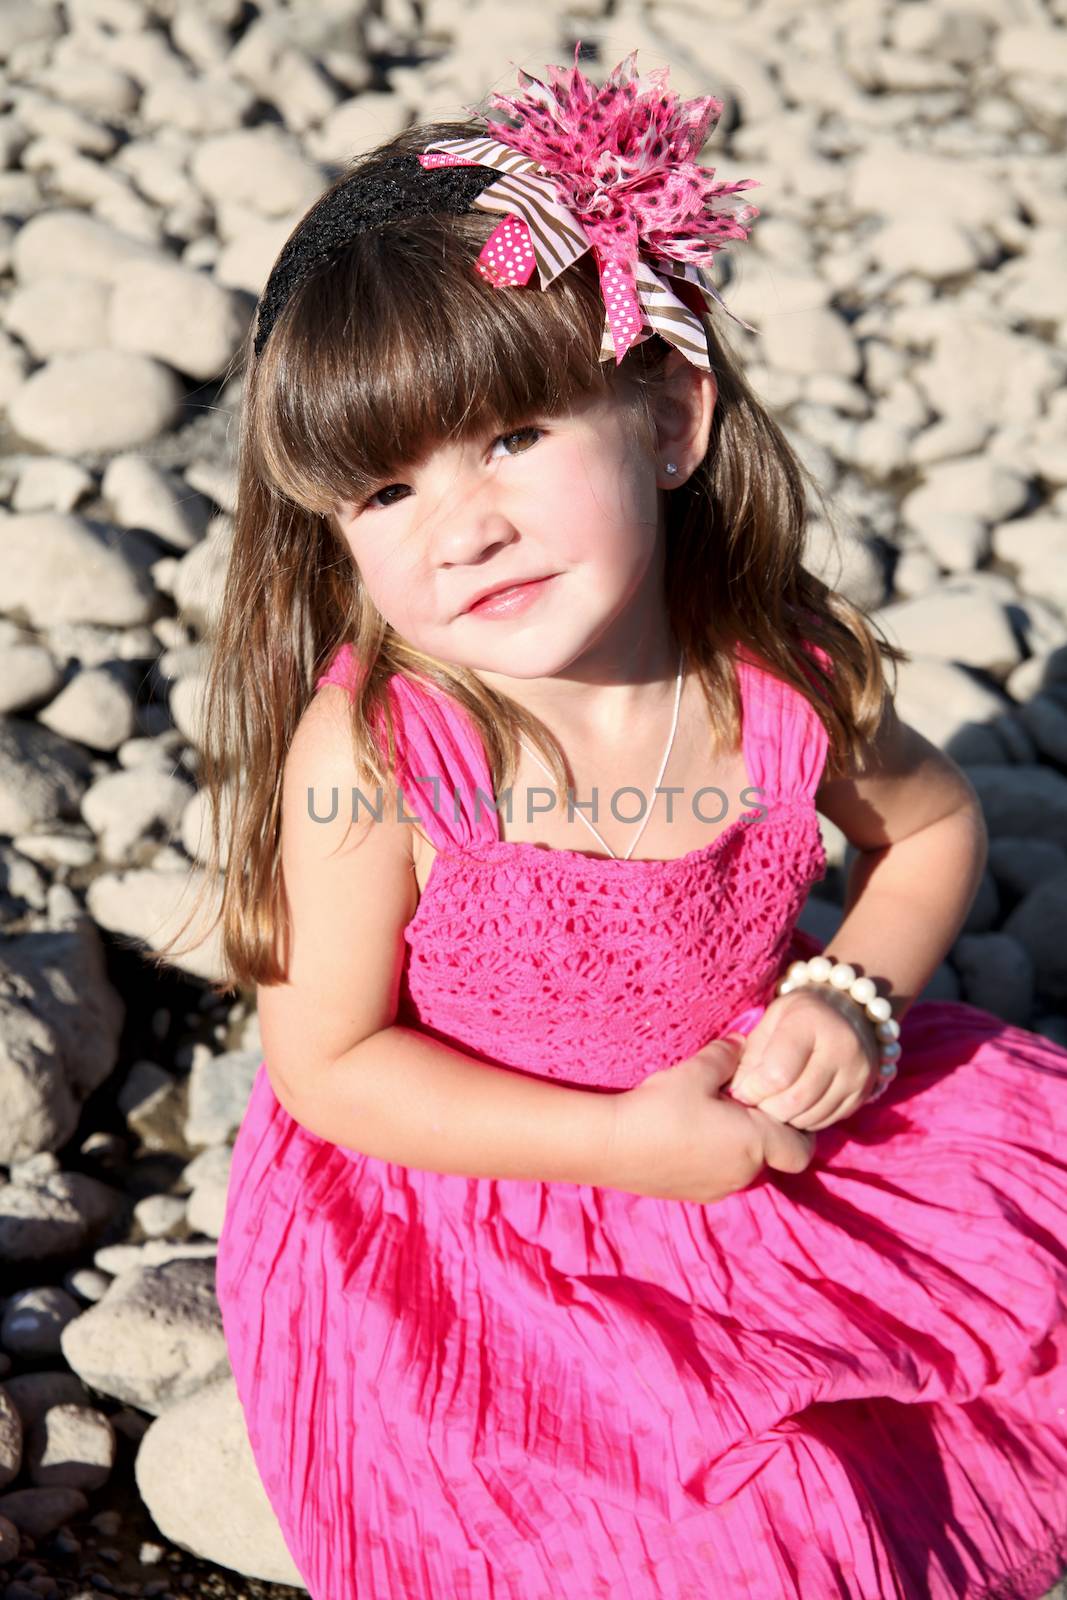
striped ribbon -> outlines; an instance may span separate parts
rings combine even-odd
[[[595,219],[582,223],[561,201],[551,178],[538,163],[498,141],[478,137],[432,143],[417,159],[426,168],[448,165],[485,165],[503,174],[474,200],[475,207],[505,214],[481,250],[476,266],[482,275],[500,287],[527,283],[536,268],[543,289],[590,248],[595,255],[606,312],[599,359],[614,357],[618,364],[632,346],[658,332],[696,366],[711,371],[706,332],[696,311],[718,307],[749,333],[758,331],[731,312],[703,269],[693,262],[657,261],[658,271],[640,251],[634,267],[617,259],[597,241]],[[674,280],[676,294],[665,279]]]

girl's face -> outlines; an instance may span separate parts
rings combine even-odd
[[[338,506],[337,521],[374,605],[399,635],[430,656],[508,681],[591,676],[604,683],[627,677],[636,644],[660,639],[666,614],[663,590],[663,522],[659,489],[664,462],[641,445],[616,389],[584,398],[564,416],[531,419],[515,433],[440,445],[396,481],[379,485],[367,501]],[[488,589],[534,579],[548,579],[513,615],[492,616],[468,609]],[[684,458],[684,448],[667,448],[662,455]],[[691,470],[683,458],[678,478]]]
[[[515,433],[440,446],[398,482],[382,486],[361,506],[345,503],[338,521],[371,599],[388,623],[406,640],[429,655],[460,665],[521,678],[549,677],[566,669],[633,606],[642,611],[651,605],[661,540],[655,464],[636,453],[620,404],[597,395],[563,416],[532,420]],[[532,602],[513,615],[493,618],[467,608],[486,589],[536,578],[548,578]]]

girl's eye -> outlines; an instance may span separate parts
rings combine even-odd
[[[363,503],[361,510],[386,509],[397,502],[393,500],[387,500],[378,505],[373,504],[381,497],[396,489],[404,489],[409,486],[402,484],[390,484],[374,492]],[[532,426],[528,426],[513,432],[499,436],[493,441],[494,445],[524,438],[530,435],[540,435],[545,430]],[[527,453],[527,448],[514,451],[507,451],[509,455]]]

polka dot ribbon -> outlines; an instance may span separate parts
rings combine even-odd
[[[452,165],[486,165],[503,174],[474,200],[475,207],[505,213],[480,252],[475,268],[497,287],[525,286],[537,269],[542,288],[589,249],[594,252],[606,313],[599,359],[622,360],[630,348],[658,332],[698,367],[710,372],[707,337],[699,315],[713,303],[750,333],[758,331],[731,312],[705,273],[694,262],[657,262],[658,271],[639,251],[634,263],[609,240],[598,239],[596,221],[581,222],[562,202],[548,174],[537,163],[496,140],[477,138],[432,143],[417,159],[424,168]]]
[[[531,236],[523,218],[511,212],[494,230],[479,256],[476,265],[478,271],[498,287],[526,284],[536,268],[535,254]]]

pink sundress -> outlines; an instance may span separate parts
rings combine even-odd
[[[765,1173],[746,1189],[708,1206],[577,1184],[463,1178],[379,1160],[311,1134],[280,1107],[261,1064],[235,1146],[216,1272],[225,1336],[259,1474],[312,1600],[1038,1600],[1067,1564],[1067,1051],[967,1003],[918,1001],[902,1022],[902,1071],[884,1095],[818,1136],[815,1155],[803,1174]],[[499,839],[487,762],[471,722],[449,698],[394,678],[405,803],[440,851],[406,938],[399,1019],[486,1061],[586,1087],[625,1090],[732,1028],[754,1027],[788,962],[820,948],[795,922],[826,861],[814,799],[827,749],[826,728],[802,695],[740,656],[746,768],[766,807],[678,860],[623,860]],[[345,646],[320,682],[351,684],[355,658]]]

